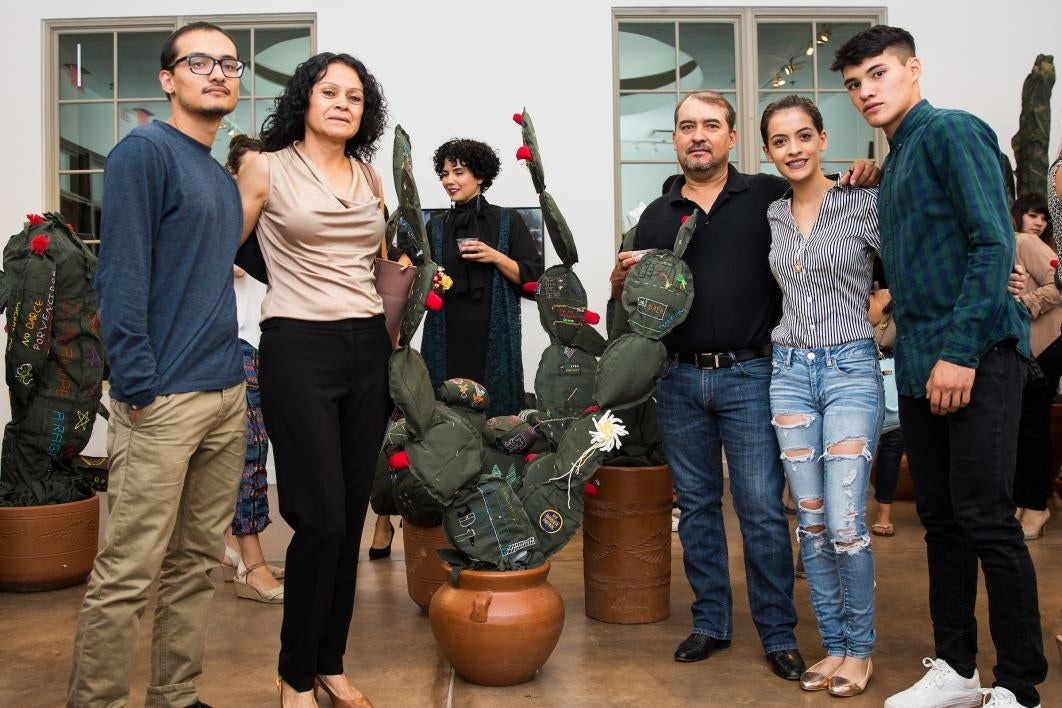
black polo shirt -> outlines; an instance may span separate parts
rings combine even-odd
[[[708,214],[700,216],[694,235],[683,257],[692,271],[694,290],[693,304],[686,321],[662,340],[669,352],[727,352],[761,347],[771,343],[771,332],[781,318],[781,293],[769,268],[768,257],[771,245],[771,233],[767,218],[767,207],[786,192],[788,185],[783,179],[769,175],[746,175],[729,166],[727,182]],[[635,249],[672,248],[683,217],[691,214],[698,205],[682,196],[685,177],[678,177],[668,194],[653,201],[641,214],[634,244]]]

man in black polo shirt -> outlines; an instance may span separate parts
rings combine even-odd
[[[732,602],[722,508],[723,476],[721,447],[726,449],[731,491],[743,538],[746,576],[751,613],[772,671],[783,678],[797,681],[805,668],[794,633],[797,615],[793,602],[792,550],[781,500],[784,478],[769,408],[770,333],[781,317],[781,295],[768,266],[771,235],[766,215],[769,204],[783,195],[788,184],[776,176],[743,174],[728,165],[729,152],[736,142],[735,111],[726,99],[712,91],[689,94],[676,108],[673,141],[682,173],[668,193],[652,202],[640,217],[633,249],[672,248],[680,224],[698,209],[698,225],[684,256],[694,275],[694,301],[686,321],[663,339],[668,351],[667,369],[657,388],[658,419],[681,513],[679,528],[686,574],[695,594],[692,634],[676,649],[676,661],[699,661],[730,644],[732,633]],[[636,262],[631,252],[622,252],[611,278],[614,298],[619,296],[628,269]],[[854,164],[854,181],[877,183],[877,169],[868,163]]]

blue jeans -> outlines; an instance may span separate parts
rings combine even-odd
[[[769,406],[770,359],[765,357],[711,370],[669,360],[657,390],[657,414],[664,447],[680,508],[679,537],[683,547],[685,572],[696,597],[692,607],[693,632],[728,641],[732,635],[732,600],[722,506],[723,480],[721,448],[726,447],[731,492],[743,539],[745,572],[751,613],[765,652],[796,648],[792,553],[788,527],[781,500],[784,483],[775,436],[771,428]]]
[[[884,398],[876,344],[871,340],[861,340],[833,347],[814,349],[774,348],[770,400],[782,460],[797,509],[798,535],[812,603],[825,649],[829,655],[865,658],[871,654],[874,642],[874,561],[864,517],[872,454],[880,434],[884,410]]]

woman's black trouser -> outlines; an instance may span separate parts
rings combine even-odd
[[[381,316],[322,323],[274,317],[263,322],[260,355],[260,381],[265,424],[274,448],[280,513],[294,532],[286,553],[284,613],[278,674],[297,691],[311,690],[316,674],[343,674],[343,657],[352,614],[358,552],[376,462],[391,406],[387,382],[387,364],[391,349]]]
[[[1052,468],[1052,442],[1050,425],[1051,409],[1062,372],[1062,339],[1057,339],[1036,358],[1045,378],[1028,383],[1023,392],[1013,496],[1016,507],[1044,511],[1052,492],[1052,483],[1059,470]]]

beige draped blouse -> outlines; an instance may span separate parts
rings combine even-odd
[[[276,316],[314,321],[333,321],[351,318],[365,318],[384,313],[382,301],[376,290],[373,266],[384,236],[385,226],[378,200],[354,159],[350,157],[353,180],[346,194],[337,194],[322,173],[293,146],[276,152],[265,153],[269,167],[269,192],[256,228],[270,280],[269,288],[262,304],[262,321]]]

